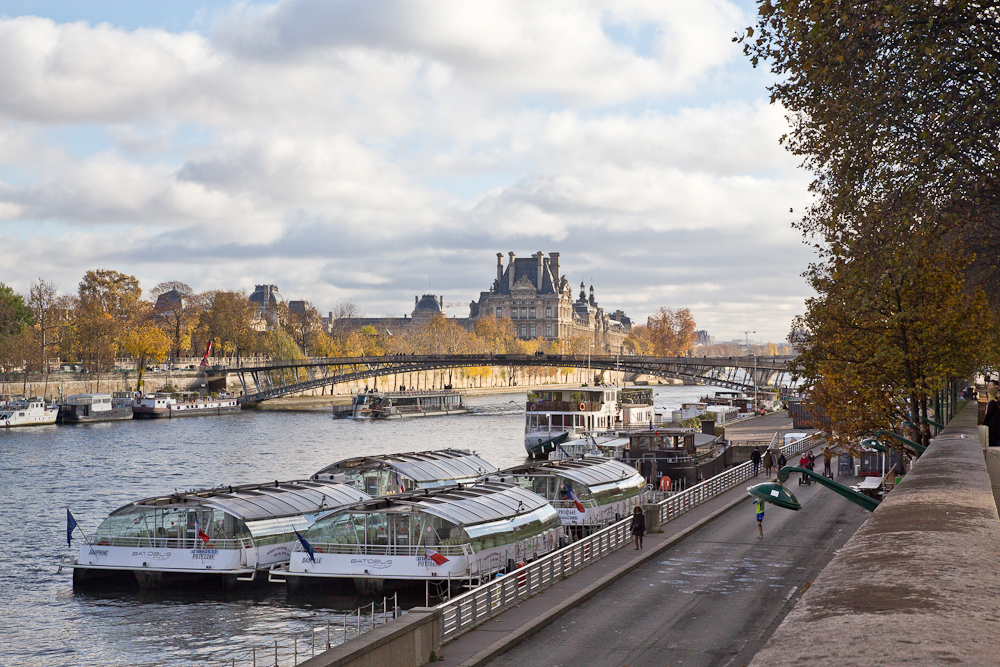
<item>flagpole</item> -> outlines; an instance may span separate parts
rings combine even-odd
[[[93,547],[93,546],[84,530],[80,525],[73,516],[74,524],[75,524],[74,528],[79,530],[83,536],[85,541],[89,546]],[[66,509],[69,515],[72,516],[69,508],[67,505]]]

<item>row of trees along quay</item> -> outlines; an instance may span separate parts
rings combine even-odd
[[[846,446],[879,429],[895,430],[908,421],[907,436],[926,445],[931,435],[927,420],[933,398],[952,379],[967,379],[979,370],[994,374],[1000,363],[1000,317],[1000,71],[1000,11],[996,2],[964,0],[801,3],[793,0],[759,0],[756,24],[734,37],[755,66],[768,66],[778,82],[769,88],[771,102],[785,108],[790,129],[780,140],[813,175],[812,202],[794,224],[819,255],[805,275],[817,295],[807,300],[805,313],[794,321],[791,337],[800,351],[796,369],[818,414],[825,415],[824,429],[833,441]]]
[[[126,360],[138,369],[138,387],[147,366],[184,356],[200,357],[211,340],[217,355],[238,363],[240,357],[266,357],[273,360],[293,360],[308,357],[379,356],[397,354],[522,354],[545,353],[586,354],[590,343],[584,334],[562,341],[517,338],[512,320],[487,317],[478,320],[471,331],[437,313],[425,324],[414,323],[392,332],[387,326],[357,326],[356,321],[364,316],[359,306],[351,300],[338,301],[326,323],[312,304],[296,312],[283,303],[263,317],[244,291],[215,290],[199,293],[180,281],[162,282],[150,290],[144,300],[138,278],[112,270],[94,270],[86,272],[75,294],[60,296],[52,283],[40,278],[31,282],[27,295],[16,294],[11,287],[0,284],[0,365],[6,373],[20,369],[25,385],[30,374],[48,375],[58,363],[79,363],[92,373],[107,373]],[[689,310],[662,308],[643,325],[635,326],[625,343],[624,353],[661,356],[681,356],[693,351],[696,324]],[[736,356],[746,353],[733,345],[699,346],[698,355]],[[539,381],[565,380],[572,368],[531,369]],[[787,347],[768,344],[755,347],[751,352],[770,355],[787,353]],[[491,368],[459,368],[462,378],[486,378]],[[176,293],[182,298],[158,300],[161,294]],[[502,377],[514,378],[511,368]]]

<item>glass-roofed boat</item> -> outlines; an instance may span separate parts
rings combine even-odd
[[[220,579],[224,588],[231,588],[238,580],[250,581],[273,565],[287,562],[298,531],[306,530],[317,516],[332,509],[370,499],[369,495],[349,485],[313,480],[295,480],[177,493],[135,501],[112,512],[100,525],[94,534],[85,537],[76,558],[64,564],[73,568],[74,585],[79,586],[96,579],[111,577],[134,578],[142,588],[155,587],[185,579],[211,577]]]
[[[543,497],[557,510],[563,526],[571,527],[575,533],[585,533],[592,529],[603,527],[632,513],[635,507],[641,503],[641,494],[647,486],[647,481],[635,468],[617,460],[589,458],[568,458],[524,464],[501,471],[487,479],[514,483]]]
[[[303,535],[312,551],[311,555],[302,543],[295,547],[288,565],[271,572],[274,580],[286,580],[289,593],[308,592],[321,584],[352,581],[358,589],[369,593],[381,591],[385,585],[431,582],[474,586],[498,573],[558,548],[565,534],[556,511],[543,497],[511,483],[484,482],[468,487],[457,486],[435,491],[424,491],[389,496],[328,513],[318,519]]]
[[[372,496],[392,495],[416,490],[433,489],[458,484],[471,484],[487,475],[497,472],[497,468],[470,451],[457,449],[442,450],[355,457],[339,461],[324,468],[313,475],[313,479],[339,482],[352,485]]]

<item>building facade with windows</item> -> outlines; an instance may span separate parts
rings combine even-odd
[[[623,343],[631,328],[631,320],[620,310],[609,314],[597,304],[591,284],[588,297],[585,286],[581,281],[579,296],[574,300],[572,290],[567,279],[559,273],[559,253],[536,253],[529,258],[516,258],[514,251],[509,253],[508,265],[503,267],[503,253],[497,253],[496,279],[488,292],[481,292],[479,300],[470,303],[470,322],[489,316],[512,319],[517,337],[524,339],[540,339],[566,342],[585,337],[593,344],[595,353],[615,353],[621,350]]]

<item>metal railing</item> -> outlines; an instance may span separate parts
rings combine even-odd
[[[240,654],[218,659],[220,664],[236,667],[240,665],[279,667],[283,665],[298,665],[300,661],[311,658],[322,652],[383,625],[401,615],[396,594],[392,598],[393,605],[388,605],[388,597],[384,597],[380,610],[375,602],[352,611],[334,615],[325,625],[311,627],[304,632],[295,632],[267,644],[240,649]]]
[[[441,610],[441,642],[449,641],[529,597],[631,542],[629,526],[632,518],[628,517],[600,531],[594,533],[507,574],[438,605]],[[685,490],[674,494],[657,504],[659,508],[661,525],[692,509],[698,505],[731,489],[753,477],[752,463],[746,462]],[[786,457],[799,452],[813,445],[815,436],[809,436],[779,449]]]
[[[147,536],[122,536],[94,535],[91,539],[90,546],[96,546],[158,548],[189,549],[195,548],[202,549],[236,550],[254,546],[250,539],[219,539],[211,538],[207,544],[200,539],[195,537],[180,538]]]

